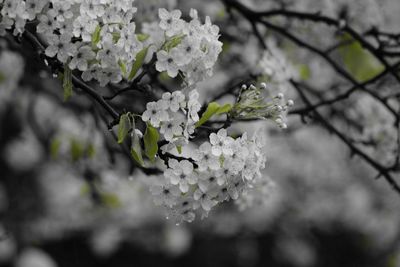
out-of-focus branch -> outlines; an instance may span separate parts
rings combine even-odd
[[[390,173],[391,169],[382,165],[373,159],[353,144],[351,140],[348,138],[319,113],[317,110],[313,110],[314,117],[318,121],[330,132],[335,135],[345,143],[350,149],[352,154],[357,155],[378,171],[378,177],[382,176],[400,196],[400,187]],[[307,106],[311,106],[312,104],[301,88],[300,84],[292,80],[291,83],[297,91],[304,102]]]

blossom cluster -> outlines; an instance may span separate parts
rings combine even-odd
[[[153,23],[143,25],[143,32],[149,35],[153,43],[158,45],[160,49],[157,53],[156,69],[161,72],[166,71],[169,77],[175,78],[179,73],[183,74],[186,83],[190,86],[204,80],[212,75],[213,71],[213,67],[217,60],[219,54],[222,50],[222,43],[218,41],[219,35],[219,30],[218,26],[212,24],[210,18],[207,16],[204,24],[201,23],[196,10],[192,9],[190,13],[191,21],[187,22],[181,18],[182,14],[180,10],[174,10],[170,12],[163,8],[159,8],[159,15],[161,21],[157,24]]]
[[[200,22],[196,10],[190,10],[192,21],[188,22],[181,19],[181,10],[174,10],[170,12],[163,8],[159,9],[160,22],[144,23],[142,28],[144,34],[136,33],[136,24],[133,18],[138,9],[132,5],[134,1],[124,0],[29,0],[24,1],[0,0],[1,10],[0,34],[5,34],[5,30],[14,29],[14,35],[23,33],[26,22],[35,20],[39,21],[36,32],[41,34],[46,44],[45,54],[50,57],[55,57],[71,69],[81,71],[83,80],[88,81],[96,79],[102,87],[111,82],[117,83],[124,79],[129,77],[139,52],[150,47],[157,52],[156,69],[161,72],[166,70],[170,77],[176,77],[180,71],[184,76],[187,83],[191,85],[203,80],[212,75],[213,67],[222,49],[222,43],[218,41],[219,35],[219,28],[211,23],[210,18],[206,17],[204,25]]]
[[[169,150],[176,146],[181,146],[187,144],[190,135],[194,133],[195,124],[199,119],[198,113],[201,109],[201,105],[198,99],[199,94],[196,90],[192,90],[187,96],[181,91],[175,91],[172,93],[167,92],[163,94],[161,99],[156,102],[150,102],[146,104],[146,109],[142,115],[142,121],[150,123],[152,127],[159,128],[161,134],[163,134],[165,140],[170,143],[162,149]]]
[[[398,138],[398,129],[392,125],[395,125],[395,118],[386,108],[371,97],[367,95],[363,95],[358,97],[355,103],[354,108],[347,111],[350,117],[360,123],[363,127],[361,135],[361,140],[354,139],[363,145],[363,149],[375,157],[380,159],[381,163],[390,165],[395,163],[394,161],[398,152],[397,140]],[[359,136],[359,133],[356,133],[355,136]]]
[[[31,21],[35,19],[37,15],[41,13],[44,7],[48,4],[48,0],[28,0],[24,1],[6,0],[0,0],[1,17],[0,18],[0,35],[4,35],[6,30],[10,30],[14,28],[13,32],[15,35],[23,33],[27,21]]]
[[[269,88],[264,82],[258,87],[252,85],[248,86],[242,85],[240,93],[237,102],[234,106],[231,114],[232,118],[239,120],[264,119],[269,119],[275,122],[279,127],[284,129],[287,128],[286,119],[287,110],[294,105],[294,101],[290,99],[286,101],[282,92],[271,96]]]
[[[235,139],[227,135],[227,131],[224,128],[215,133],[211,133],[209,137],[209,141],[203,143],[191,153],[191,157],[187,159],[179,160],[171,158],[168,162],[168,167],[164,172],[164,177],[156,184],[152,185],[150,189],[154,197],[155,204],[163,205],[169,210],[169,215],[175,218],[178,222],[183,221],[191,222],[195,219],[196,213],[203,217],[208,215],[209,211],[218,204],[232,199],[237,200],[244,190],[253,186],[254,182],[261,178],[261,174],[260,170],[264,168],[266,160],[262,149],[264,144],[258,135],[251,139],[245,134]]]
[[[286,56],[282,50],[278,47],[274,39],[267,39],[268,50],[264,51],[261,58],[258,63],[257,68],[261,75],[268,79],[270,83],[276,86],[285,93],[290,87],[289,80],[295,78],[296,78],[297,74],[292,64],[288,60]]]

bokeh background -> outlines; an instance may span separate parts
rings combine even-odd
[[[267,167],[264,171],[265,182],[238,201],[226,203],[213,210],[208,218],[178,225],[167,218],[163,209],[154,205],[147,186],[154,177],[135,169],[115,142],[101,114],[90,99],[78,90],[70,102],[63,102],[61,82],[51,74],[30,45],[7,36],[0,40],[1,49],[0,63],[0,182],[0,266],[34,267],[147,266],[213,266],[352,267],[400,267],[400,198],[383,179],[375,179],[377,172],[357,157],[352,157],[346,145],[310,120],[294,114],[288,116],[288,130],[282,131],[272,123],[258,121],[232,125],[234,131],[262,132],[266,138]],[[246,20],[228,14],[221,1],[186,1],[136,0],[139,9],[137,21],[155,20],[158,7],[180,8],[186,15],[193,6],[203,16],[208,15],[220,28],[224,49],[212,79],[200,84],[198,88],[204,103],[218,95],[222,89],[246,80],[249,73],[260,73],[269,68],[258,61],[263,53]],[[333,17],[345,16],[356,29],[363,32],[375,26],[382,30],[398,32],[400,28],[400,2],[396,0],[317,1],[313,0],[281,1],[243,0],[245,5],[259,10],[280,8],[283,4],[293,10],[310,12],[319,11]],[[276,54],[282,53],[292,77],[302,79],[324,93],[334,86],[341,86],[345,82],[319,58],[266,31],[267,41]],[[363,129],[357,133],[378,132],[392,122],[386,122],[387,114],[366,95],[357,94],[335,108],[359,123]],[[320,47],[332,45],[338,37],[336,32],[325,26],[299,22],[291,23],[277,19],[276,23],[285,24],[300,36]],[[396,142],[386,142],[362,148],[382,162],[393,160]],[[129,97],[118,99],[117,106],[143,111],[145,99],[133,92]],[[296,101],[295,108],[303,107],[294,89],[284,80],[277,80],[277,88]],[[352,135],[354,130],[336,113],[326,108],[324,115]],[[346,67],[358,70],[361,66],[345,64],[358,60],[350,50],[350,57],[337,52],[337,59]],[[391,92],[400,89],[389,77],[379,88]],[[376,62],[362,61],[372,71],[376,71]],[[171,87],[180,85],[173,81],[163,79],[164,83]],[[352,73],[361,79],[368,75],[362,71]],[[222,102],[232,101],[232,96],[218,98]]]

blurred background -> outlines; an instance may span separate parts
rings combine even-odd
[[[164,210],[154,205],[148,186],[153,176],[136,169],[114,140],[102,113],[82,92],[77,91],[70,102],[64,102],[61,82],[51,73],[29,43],[8,37],[0,38],[0,266],[34,267],[147,266],[207,266],[352,267],[400,267],[400,197],[383,179],[374,179],[378,173],[361,159],[353,156],[347,145],[307,117],[294,113],[288,115],[288,130],[280,131],[274,124],[259,121],[233,124],[233,131],[265,132],[267,160],[264,182],[237,201],[221,204],[211,212],[208,218],[178,225],[167,218]],[[261,81],[273,71],[285,74],[283,78],[269,79],[280,92],[295,100],[295,109],[303,108],[303,103],[288,81],[291,77],[302,81],[324,96],[338,94],[348,84],[322,59],[265,29],[259,28],[278,63],[270,63],[247,21],[237,13],[229,14],[222,1],[186,1],[136,0],[138,8],[137,22],[156,20],[158,7],[179,8],[187,15],[192,7],[197,9],[202,17],[208,15],[220,28],[224,48],[212,78],[198,87],[203,103],[219,95],[223,89],[250,80]],[[396,140],[398,130],[384,108],[368,95],[360,92],[339,103],[320,109],[324,116],[351,137],[360,136],[375,138],[373,145],[360,142],[360,148],[383,164],[390,164],[398,151]],[[281,1],[243,0],[243,4],[257,10],[284,8],[299,11],[316,12],[336,18],[344,18],[361,33],[375,27],[388,32],[400,32],[400,2],[396,0],[317,1],[313,0]],[[381,66],[355,46],[347,46],[333,53],[336,60],[360,81],[368,80],[381,71]],[[282,25],[317,47],[330,47],[340,38],[336,30],[323,25],[277,18],[272,22]],[[145,99],[133,91],[128,97],[115,99],[114,105],[120,109],[144,110]],[[370,88],[389,95],[399,90],[399,86],[389,76]],[[179,88],[178,82],[161,77],[161,82],[170,88]],[[113,89],[97,88],[104,95],[110,95]],[[220,102],[232,101],[232,96],[218,97]],[[392,98],[392,105],[398,109],[398,99]],[[394,177],[399,181],[400,175],[398,171]]]

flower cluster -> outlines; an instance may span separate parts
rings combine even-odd
[[[1,28],[10,29],[15,20],[15,33],[23,33],[26,20],[38,19],[37,32],[42,35],[47,46],[44,54],[50,57],[55,57],[61,62],[69,66],[73,70],[83,71],[82,78],[86,81],[97,79],[103,87],[110,82],[116,83],[121,81],[135,61],[136,54],[143,48],[143,44],[139,41],[135,32],[136,24],[132,21],[136,8],[132,6],[133,1],[123,0],[75,0],[64,1],[58,0],[30,0],[22,1],[6,0],[1,11],[3,19]]]
[[[253,85],[248,86],[244,85],[242,86],[237,102],[234,106],[231,114],[232,118],[239,120],[264,119],[269,119],[274,121],[281,128],[287,128],[286,121],[286,115],[289,108],[294,105],[293,100],[289,100],[285,102],[284,96],[281,92],[276,95],[267,97],[263,96],[267,93],[268,86],[264,83],[261,83],[260,88]]]
[[[201,105],[198,99],[199,95],[196,90],[192,90],[187,96],[181,91],[175,91],[172,93],[167,92],[163,94],[161,99],[156,102],[151,102],[147,103],[146,110],[142,115],[142,119],[144,122],[148,122],[154,127],[160,129],[160,132],[169,143],[165,148],[165,150],[169,150],[173,147],[186,144],[191,134],[193,134],[195,128],[195,124],[199,119],[198,113],[201,109]]]
[[[192,9],[190,13],[192,19],[189,23],[181,19],[181,10],[174,10],[170,12],[163,8],[159,9],[160,22],[143,23],[143,34],[136,34],[136,24],[133,20],[137,8],[133,6],[133,1],[125,0],[30,0],[22,1],[0,0],[1,10],[0,34],[5,34],[5,30],[13,28],[15,34],[23,33],[26,21],[38,19],[37,32],[42,35],[47,47],[44,53],[50,57],[55,57],[71,69],[81,71],[83,80],[88,81],[96,79],[102,87],[110,83],[118,83],[124,78],[128,78],[135,63],[137,54],[145,48],[157,53],[156,69],[161,72],[166,71],[170,77],[176,77],[180,71],[184,76],[187,84],[192,85],[211,76],[213,71],[213,67],[222,49],[222,44],[219,40],[219,28],[211,23],[210,18],[206,17],[204,25],[200,22],[196,10]]]
[[[267,39],[268,50],[265,50],[259,62],[257,67],[263,76],[268,79],[270,83],[276,85],[281,90],[286,93],[286,89],[290,88],[289,80],[297,76],[296,72],[294,68],[287,59],[285,55],[282,50],[278,48],[274,39]]]
[[[83,72],[81,77],[86,81],[94,79],[99,80],[101,87],[110,82],[117,83],[121,81],[124,75],[124,70],[129,72],[129,67],[133,65],[136,55],[143,47],[142,43],[138,41],[135,31],[136,25],[132,20],[137,8],[132,6],[132,1],[126,1],[122,0],[114,1],[107,0],[103,1],[90,0],[74,1],[77,3],[71,3],[67,1],[58,1],[52,0],[53,4],[44,15],[39,16],[40,23],[37,27],[37,32],[43,34],[49,45],[46,50],[46,55],[52,57],[57,56],[57,59],[64,63],[67,63],[72,70],[77,69]]]
[[[175,159],[169,159],[168,163],[168,167],[164,172],[164,177],[156,184],[151,187],[151,191],[154,197],[156,204],[163,205],[168,208],[170,215],[174,217],[179,221],[193,221],[196,213],[207,216],[210,210],[218,204],[231,199],[237,200],[246,188],[252,187],[254,181],[261,177],[260,170],[265,167],[265,156],[262,151],[263,143],[258,136],[248,140],[246,133],[240,137],[235,139],[227,135],[227,131],[224,128],[215,133],[211,133],[209,137],[209,142],[205,142],[198,147],[192,154],[191,159],[184,159],[179,161]]]
[[[198,82],[202,81],[211,76],[213,71],[213,67],[217,60],[219,54],[222,50],[222,43],[218,41],[219,35],[219,28],[211,23],[210,17],[206,17],[204,24],[201,24],[196,10],[192,9],[190,13],[191,21],[187,22],[181,19],[181,11],[175,10],[168,12],[166,9],[160,8],[159,11],[160,24],[150,24],[144,25],[143,31],[150,36],[152,43],[158,44],[161,50],[157,52],[157,58],[156,69],[161,72],[166,71],[169,76],[173,78],[177,76],[180,71],[183,74],[188,85],[193,85]]]
[[[363,127],[361,136],[361,140],[354,139],[357,141],[363,146],[363,149],[375,157],[380,159],[383,164],[391,165],[395,163],[395,159],[399,149],[397,144],[398,132],[400,130],[392,126],[396,124],[394,116],[382,105],[376,101],[371,97],[367,95],[363,95],[358,97],[353,108],[348,110],[349,116],[353,119],[358,121]],[[354,133],[355,139],[360,133]]]
[[[0,0],[1,17],[0,18],[0,35],[4,35],[6,30],[10,30],[14,28],[13,32],[15,35],[23,33],[25,26],[27,21],[31,21],[35,19],[37,15],[41,13],[44,7],[48,4],[48,0],[28,0],[24,1],[8,0]]]

